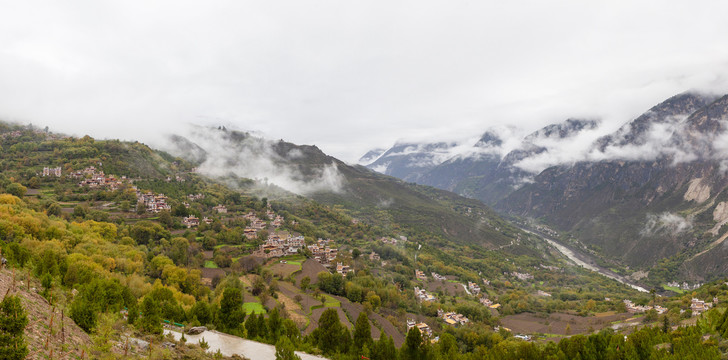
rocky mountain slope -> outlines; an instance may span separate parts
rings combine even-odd
[[[440,142],[427,144],[405,143],[397,143],[391,148],[382,152],[379,156],[375,157],[372,162],[367,163],[365,160],[372,157],[375,152],[371,151],[366,154],[360,161],[369,168],[384,174],[396,177],[411,182],[417,182],[421,176],[451,157],[450,150],[457,145],[456,143]]]
[[[728,249],[723,243],[727,229],[720,229],[728,220],[726,215],[728,148],[728,136],[725,131],[728,111],[728,98],[688,92],[673,97],[657,105],[611,134],[598,138],[572,161],[565,161],[541,170],[529,165],[559,155],[558,148],[571,146],[580,136],[596,128],[599,123],[588,120],[568,120],[561,124],[546,127],[524,138],[520,145],[501,156],[503,139],[489,132],[474,146],[492,150],[482,151],[477,155],[454,157],[418,176],[417,182],[451,190],[463,195],[480,199],[506,214],[536,219],[580,241],[572,245],[582,247],[605,259],[604,265],[627,265],[633,269],[652,270],[649,277],[656,282],[683,279],[699,281],[728,273],[728,268],[720,260]]]
[[[635,158],[618,158],[549,168],[535,177],[534,182],[519,189],[498,203],[498,208],[508,213],[541,219],[560,230],[570,232],[587,246],[606,256],[631,266],[649,268],[661,262],[665,266],[655,270],[668,272],[660,277],[681,276],[697,280],[725,273],[728,269],[723,263],[714,261],[725,250],[716,243],[724,234],[720,227],[727,221],[722,211],[726,205],[728,178],[726,174],[722,137],[725,133],[725,122],[728,111],[728,95],[706,105],[709,100],[692,94],[685,94],[666,101],[624,127],[618,132],[600,140],[596,146],[604,153],[629,150]],[[657,144],[650,137],[665,124],[670,124],[669,131]],[[653,150],[655,159],[646,158],[648,150]],[[688,118],[679,115],[689,113]]]

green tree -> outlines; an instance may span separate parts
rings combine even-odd
[[[146,211],[146,204],[142,201],[138,201],[136,207],[136,213],[139,215],[143,215]]]
[[[60,216],[62,211],[62,209],[58,203],[54,202],[48,206],[46,210],[46,214],[49,216]]]
[[[0,305],[0,359],[19,360],[25,359],[28,353],[28,349],[23,336],[28,319],[19,297],[13,295],[9,295],[4,298]]]
[[[323,312],[318,322],[318,327],[312,334],[318,347],[326,354],[333,354],[339,349],[342,339],[343,330],[337,312],[334,308],[329,308]]]
[[[402,360],[417,360],[422,358],[420,349],[422,344],[422,337],[419,330],[416,326],[411,328],[408,332],[406,337],[405,342],[401,350]]]
[[[221,326],[228,331],[240,330],[245,315],[243,311],[243,295],[241,290],[234,288],[226,288],[223,293],[223,297],[220,303],[220,308],[219,317]]]
[[[370,325],[368,319],[366,312],[362,311],[357,318],[354,328],[353,338],[353,342],[354,350],[358,353],[356,354],[361,354],[363,348],[371,349],[372,344],[371,331]]]
[[[158,304],[151,295],[147,295],[142,302],[141,310],[142,314],[139,320],[139,326],[143,331],[154,334],[161,334],[163,329],[162,324],[161,312]]]
[[[39,188],[40,184],[40,180],[39,178],[34,176],[35,177],[30,178],[28,182],[28,187],[35,189]]]
[[[70,313],[69,316],[73,319],[76,324],[89,334],[96,324],[96,313],[93,308],[89,301],[85,297],[79,296],[71,303]]]
[[[73,216],[77,218],[81,218],[81,219],[85,218],[86,214],[87,213],[86,208],[81,205],[78,205],[74,207]]]
[[[294,353],[294,349],[293,345],[290,340],[286,337],[282,337],[276,342],[275,347],[276,350],[275,355],[275,360],[302,360],[299,356]]]
[[[158,221],[162,224],[168,228],[172,227],[174,223],[171,215],[169,211],[161,211],[159,214]]]
[[[280,311],[276,306],[269,314],[267,325],[268,325],[268,339],[273,343],[277,343],[280,334],[282,330],[282,318],[280,315]]]
[[[192,307],[188,317],[191,319],[195,318],[199,321],[201,325],[205,325],[210,324],[212,319],[210,309],[207,303],[203,301],[197,301]]]
[[[18,183],[13,182],[6,186],[5,191],[8,193],[18,197],[21,198],[24,196],[27,191],[27,188],[22,185]]]
[[[301,290],[305,291],[307,290],[309,286],[311,281],[310,277],[306,276],[305,276],[301,279],[300,284],[300,286]]]
[[[396,347],[395,349],[393,338],[389,337],[383,333],[379,341],[375,342],[370,353],[370,360],[387,360],[396,358]]]

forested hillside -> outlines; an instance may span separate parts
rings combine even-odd
[[[137,143],[69,137],[34,128],[3,124],[0,128],[0,235],[3,255],[8,261],[3,277],[17,281],[6,294],[24,296],[23,290],[88,333],[89,339],[76,343],[85,358],[151,358],[202,359],[216,356],[203,350],[213,344],[180,340],[180,332],[213,330],[274,345],[282,355],[296,349],[334,359],[459,359],[549,359],[622,357],[627,358],[719,358],[724,351],[723,309],[728,298],[728,287],[717,281],[691,293],[670,298],[638,293],[628,287],[566,262],[558,253],[532,235],[521,232],[479,204],[442,191],[399,182],[356,168],[341,168],[351,192],[297,196],[264,181],[233,176],[212,179],[201,174],[196,164]],[[41,345],[30,331],[38,324],[26,325],[23,343],[40,358],[51,358],[66,346],[56,333]],[[714,304],[704,317],[692,317],[692,297]],[[375,200],[389,197],[406,204],[376,211]],[[632,314],[624,299],[629,299],[642,310]],[[18,311],[34,314],[32,305],[24,304]],[[484,241],[471,241],[461,234],[468,233]],[[161,336],[171,331],[179,340]]]

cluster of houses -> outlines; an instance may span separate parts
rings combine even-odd
[[[427,280],[426,276],[424,272],[418,269],[415,269],[415,276],[417,280],[426,281],[428,281]]]
[[[196,194],[189,194],[188,193],[187,198],[191,201],[201,200],[205,198],[205,195],[200,193]]]
[[[73,172],[68,176],[75,178],[79,178],[83,179],[79,183],[80,187],[86,186],[92,188],[98,188],[103,187],[108,188],[113,191],[119,189],[127,178],[123,175],[121,179],[118,179],[112,175],[106,176],[103,171],[98,170],[93,166],[91,166],[79,171]]]
[[[171,211],[171,206],[167,202],[167,197],[163,194],[156,194],[149,192],[143,193],[134,187],[136,191],[137,197],[138,202],[144,203],[147,212],[156,213],[163,211]]]
[[[479,300],[480,303],[485,306],[494,309],[498,309],[501,305],[497,303],[492,303],[494,302],[486,297],[481,297]]]
[[[549,293],[542,290],[537,290],[536,295],[537,296],[547,297],[551,297],[553,295]]]
[[[15,130],[17,131],[8,132],[0,134],[0,137],[3,138],[16,138],[21,136],[22,134],[23,133],[19,130]]]
[[[414,287],[414,293],[416,298],[420,301],[430,302],[431,301],[436,301],[436,297],[424,289],[420,289],[419,287]]]
[[[438,281],[446,281],[446,278],[443,276],[435,272],[433,272],[431,273],[433,278]]]
[[[397,239],[393,238],[383,237],[379,240],[384,244],[396,245],[397,243]]]
[[[167,182],[171,182],[173,179],[178,182],[185,182],[186,180],[184,177],[179,174],[175,174],[174,178],[170,177],[172,176],[167,176],[165,180]]]
[[[307,247],[311,252],[315,260],[321,264],[326,267],[330,267],[332,263],[338,255],[338,249],[329,246],[332,240],[328,239],[321,239],[319,238],[315,244],[309,245]]]
[[[407,332],[408,332],[413,328],[418,328],[423,337],[432,338],[432,329],[427,324],[423,322],[419,323],[416,323],[416,321],[412,319],[407,319]]]
[[[713,299],[713,303],[703,301],[696,298],[692,298],[691,301],[690,309],[692,310],[692,314],[693,316],[697,316],[706,311],[712,308],[712,306],[718,303],[718,300],[715,296]]]
[[[381,259],[380,255],[373,251],[372,251],[369,256],[369,259],[372,261],[380,261]]]
[[[183,225],[189,228],[195,227],[199,226],[200,222],[200,219],[193,215],[189,215],[191,216],[185,217],[182,220]],[[209,225],[213,222],[213,220],[207,217],[203,217],[202,222],[203,222]]]
[[[662,314],[667,312],[667,308],[665,308],[659,305],[651,306],[643,306],[634,304],[632,301],[625,299],[623,301],[625,305],[627,312],[632,313],[643,313],[650,310],[654,309],[658,314]]]
[[[469,319],[463,315],[458,313],[452,312],[446,312],[441,309],[438,309],[437,316],[442,319],[447,324],[452,326],[465,325],[469,323]]]
[[[512,272],[511,275],[517,278],[522,281],[531,280],[534,278],[532,274],[528,273]]]
[[[684,282],[681,284],[677,282],[671,282],[666,284],[668,285],[666,286],[678,288],[682,290],[693,290],[698,288],[702,286],[703,284],[704,283],[699,283],[693,284],[691,285],[686,282]]]
[[[274,232],[268,236],[268,238],[259,248],[254,254],[256,256],[269,258],[297,254],[305,245],[304,237],[300,235],[294,236],[286,232]]]
[[[475,295],[479,294],[481,291],[481,289],[476,283],[468,281],[468,288],[471,293]]]
[[[276,214],[271,210],[267,210],[266,214],[269,220],[271,221],[271,225],[277,228],[281,226],[284,222],[284,218],[281,216]]]
[[[53,167],[55,168],[48,167],[44,167],[42,172],[42,176],[45,177],[50,176],[61,177],[62,175],[62,168],[60,167]]]
[[[385,244],[395,245],[399,242],[406,243],[408,240],[409,239],[405,236],[399,236],[399,239],[392,237],[393,238],[384,237],[380,238],[380,241]]]
[[[354,273],[352,272],[354,271],[351,267],[340,262],[338,262],[336,268],[336,272],[344,276],[345,276],[350,272]]]
[[[242,217],[245,219],[249,220],[249,225],[244,230],[244,235],[249,239],[256,239],[258,231],[267,228],[267,223],[263,220],[259,219],[253,212],[250,212]]]
[[[219,214],[227,214],[228,212],[228,210],[224,205],[220,204],[218,205],[213,207],[213,210],[217,212]]]

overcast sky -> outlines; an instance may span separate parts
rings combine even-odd
[[[182,130],[186,124],[223,124],[302,144],[314,144],[342,160],[355,161],[370,148],[390,146],[399,139],[430,140],[475,137],[493,125],[514,125],[527,131],[574,116],[603,118],[605,131],[612,130],[665,98],[691,88],[728,94],[728,1],[409,1],[127,1],[0,1],[0,118],[51,127],[55,131],[105,138],[136,139],[154,144],[160,133]]]

